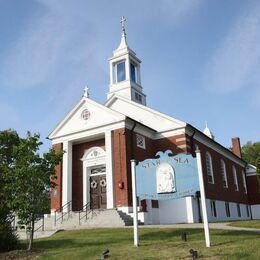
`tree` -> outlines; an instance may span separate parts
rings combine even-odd
[[[243,146],[242,147],[242,158],[248,163],[253,165],[257,167],[257,173],[259,179],[260,177],[260,142],[256,142],[254,143],[250,141]]]
[[[10,205],[12,198],[12,194],[10,191],[11,176],[13,164],[14,159],[12,155],[13,147],[19,144],[20,139],[18,135],[15,131],[8,129],[10,130],[1,131],[0,134],[0,252],[8,251],[16,248],[18,244],[18,239],[16,234],[12,228],[10,221],[11,209]]]
[[[39,154],[39,147],[43,144],[39,140],[40,136],[37,134],[31,135],[29,131],[26,138],[21,140],[19,144],[13,148],[13,155],[15,159],[13,171],[13,193],[14,197],[12,201],[12,207],[18,216],[20,226],[21,225],[25,225],[29,234],[28,250],[32,249],[34,230],[34,224],[38,214],[42,212],[48,203],[49,199],[50,189],[55,186],[54,179],[56,178],[55,171],[55,166],[61,161],[63,153],[62,151],[56,152],[52,149],[42,155]]]
[[[39,134],[32,134],[28,131],[26,138],[20,138],[18,134],[14,131],[8,130],[0,132],[0,169],[2,180],[0,194],[3,198],[4,209],[15,212],[19,220],[18,225],[26,225],[26,229],[29,233],[28,251],[32,249],[34,230],[34,224],[38,214],[43,212],[44,209],[48,206],[50,193],[51,188],[55,186],[54,179],[56,178],[55,171],[55,166],[61,161],[63,153],[62,151],[55,152],[54,149],[50,149],[47,153],[40,155],[39,149],[42,144]]]

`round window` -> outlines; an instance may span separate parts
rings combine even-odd
[[[81,114],[81,118],[84,120],[88,120],[90,116],[90,113],[88,109],[84,109]]]

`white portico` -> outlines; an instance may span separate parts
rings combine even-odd
[[[101,105],[90,99],[88,96],[84,95],[74,108],[49,136],[49,138],[53,140],[53,145],[61,143],[64,151],[62,166],[62,181],[61,179],[62,193],[60,205],[72,204],[72,208],[76,208],[73,204],[75,194],[77,194],[77,190],[82,190],[81,207],[89,202],[90,202],[90,179],[91,175],[95,175],[94,169],[102,168],[106,170],[102,173],[105,177],[106,181],[106,208],[113,208],[115,203],[114,200],[113,183],[113,154],[112,150],[113,144],[112,130],[125,127],[125,116]],[[83,149],[81,158],[76,158],[75,152],[76,152],[75,148],[82,145]],[[76,187],[74,183],[79,183],[79,178],[82,178],[81,184],[76,185],[82,185],[82,187]],[[78,165],[81,163],[80,169],[83,173],[78,173]],[[96,142],[99,146],[95,146]],[[102,143],[100,148],[100,142]]]

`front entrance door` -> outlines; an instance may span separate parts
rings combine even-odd
[[[90,176],[90,208],[92,209],[107,208],[106,188],[106,175],[104,174],[100,175],[94,175]]]

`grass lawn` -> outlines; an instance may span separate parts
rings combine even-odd
[[[260,220],[250,220],[248,221],[235,221],[230,223],[229,226],[241,227],[252,228],[256,228],[260,229]]]
[[[60,232],[47,239],[34,240],[34,252],[30,259],[53,259],[100,259],[101,254],[105,249],[110,249],[110,259],[191,259],[189,252],[191,248],[198,250],[199,256],[208,259],[260,259],[260,252],[259,248],[260,242],[260,233],[223,230],[211,230],[212,248],[205,248],[204,233],[202,229],[190,229],[184,230],[168,228],[139,228],[140,247],[137,248],[133,246],[133,230],[129,228],[118,228],[116,229],[97,229],[70,231]],[[183,242],[180,237],[182,232],[187,232],[188,242]],[[9,253],[9,259],[14,259],[15,253]]]

